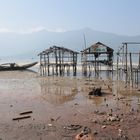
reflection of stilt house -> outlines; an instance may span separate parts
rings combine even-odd
[[[53,77],[47,77],[49,78],[44,78],[40,80],[41,93],[41,97],[48,102],[55,105],[60,105],[65,103],[74,99],[74,98],[77,94],[77,81],[73,80],[74,79],[70,79],[62,78],[62,79],[59,77],[54,79]]]
[[[111,48],[107,46],[100,42],[98,42],[92,45],[88,48],[87,48],[82,51],[81,52],[81,57],[82,67],[82,71],[84,75],[88,75],[90,76],[94,70],[96,76],[98,76],[100,69],[101,71],[101,66],[103,66],[107,68],[107,70],[112,70],[113,68],[113,51],[115,51]]]
[[[77,58],[77,55],[78,53],[71,50],[63,47],[53,46],[48,49],[47,49],[39,54],[40,58],[40,74],[43,75],[64,75],[66,72],[68,76],[70,73],[71,68],[73,71],[73,75],[76,75]]]

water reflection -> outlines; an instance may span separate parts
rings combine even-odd
[[[88,102],[97,106],[101,106],[99,105],[103,104],[104,100],[105,97],[109,95],[112,95],[112,90],[111,92],[108,88],[108,86],[109,84],[112,89],[112,87],[110,81],[108,80],[105,81],[101,79],[89,78],[84,78],[86,79],[81,79],[79,82],[81,83],[78,83],[81,90],[80,89],[80,94],[82,94],[88,101]],[[89,95],[89,91],[90,93],[93,89],[94,88],[99,88],[101,87],[102,96]]]
[[[121,101],[121,103],[126,107],[121,107],[125,110],[123,111],[128,111],[129,109],[129,112],[132,108],[139,109],[139,105],[140,101],[139,102],[140,96],[140,92],[138,88],[135,88],[131,86],[126,86],[126,83],[123,81],[116,81],[114,85],[115,85],[114,88],[115,86],[115,90],[114,90],[116,94],[116,99]]]
[[[35,74],[39,74],[38,75],[40,74],[36,71],[32,69],[27,69],[23,71],[33,73]]]
[[[48,102],[52,104],[57,105],[63,104],[69,101],[73,100],[77,93],[77,83],[76,81],[69,78],[70,79],[68,79],[64,77],[45,77],[40,79],[41,93],[41,97]]]
[[[100,106],[103,102],[103,98],[101,97],[89,96],[89,99],[93,101],[91,102],[97,106]]]
[[[8,71],[0,71],[0,79],[20,79],[31,78],[35,78],[38,74],[38,73],[32,70],[28,69],[26,70],[22,70]]]

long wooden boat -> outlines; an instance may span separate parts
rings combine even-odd
[[[29,68],[37,64],[39,62],[35,62],[31,63],[22,65],[19,65],[15,63],[9,63],[1,64],[0,67],[0,71],[7,71],[20,70],[24,70]]]

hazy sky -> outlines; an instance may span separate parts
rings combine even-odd
[[[94,29],[92,30],[97,30],[101,31],[108,32],[125,35],[136,35],[140,34],[140,0],[0,0],[0,32],[8,32],[12,31],[29,32],[38,31],[44,29],[52,31],[62,31],[73,30],[88,27]]]

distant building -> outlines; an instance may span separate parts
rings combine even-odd
[[[50,48],[43,51],[39,54],[40,58],[40,74],[43,75],[62,75],[66,74],[69,75],[70,73],[71,68],[73,71],[73,75],[76,75],[77,58],[77,56],[78,52],[76,52],[72,50],[62,47],[54,46],[53,46],[51,47]]]
[[[84,75],[91,75],[94,70],[96,76],[97,74],[98,76],[100,69],[101,71],[101,66],[106,66],[108,71],[113,69],[113,51],[115,51],[111,48],[100,42],[98,42],[85,49],[81,51],[81,59],[82,67],[82,71]]]

